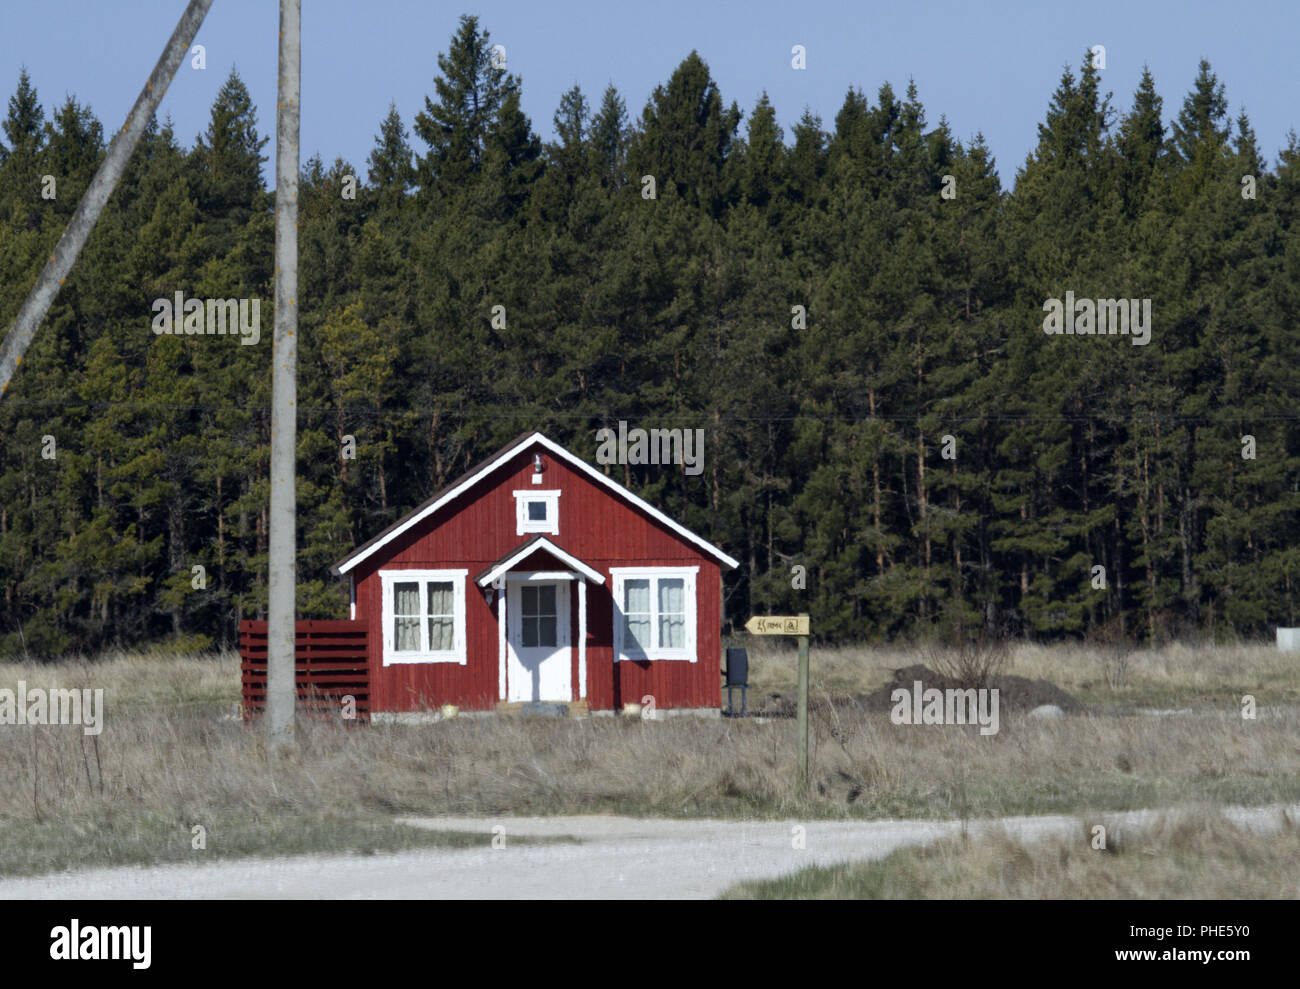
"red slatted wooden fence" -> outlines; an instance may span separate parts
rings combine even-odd
[[[297,699],[299,712],[336,719],[340,717],[345,695],[355,697],[357,722],[368,722],[370,711],[370,687],[367,660],[367,623],[358,621],[338,620],[304,620],[295,623],[295,648]],[[243,711],[244,719],[263,713],[266,699],[267,660],[267,621],[244,620],[239,625]]]

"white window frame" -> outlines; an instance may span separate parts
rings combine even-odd
[[[562,492],[558,490],[517,490],[513,492],[516,502],[517,535],[540,533],[558,536],[558,501]],[[547,516],[545,520],[532,520],[528,518],[527,505],[533,501],[543,501],[547,508]]]
[[[647,660],[668,660],[698,662],[696,635],[698,620],[697,578],[699,566],[686,567],[611,567],[614,627],[614,661]],[[646,578],[650,581],[651,627],[652,644],[648,650],[629,650],[624,641],[624,619],[625,581]],[[662,578],[679,578],[684,580],[685,618],[685,647],[678,649],[664,648],[659,645],[658,581]]]
[[[468,577],[468,569],[431,570],[417,569],[379,570],[381,580],[383,636],[383,666],[417,663],[456,663],[467,666],[466,609],[466,585]],[[427,582],[451,582],[453,586],[453,623],[454,637],[453,648],[449,650],[428,650]],[[420,586],[420,640],[422,648],[418,651],[397,651],[395,647],[395,603],[394,599],[395,583],[418,582]]]

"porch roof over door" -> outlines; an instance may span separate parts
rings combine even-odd
[[[479,587],[487,587],[531,557],[541,552],[547,553],[590,582],[600,585],[604,583],[605,577],[595,569],[561,548],[543,535],[535,535],[503,556],[476,576],[475,580]]]

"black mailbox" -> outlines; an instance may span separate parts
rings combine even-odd
[[[723,714],[728,717],[734,717],[733,692],[737,688],[741,690],[742,704],[740,716],[744,716],[746,712],[748,665],[747,650],[742,647],[728,647],[726,651],[726,668],[722,671],[728,696],[728,704]]]
[[[742,647],[728,647],[726,651],[726,667],[724,671],[725,685],[731,687],[747,686],[748,665],[747,650]]]

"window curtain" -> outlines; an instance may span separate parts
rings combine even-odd
[[[454,636],[454,612],[453,585],[449,582],[430,582],[427,586],[428,607],[429,649],[434,652],[455,649]]]
[[[658,581],[659,642],[661,648],[681,649],[685,647],[685,614],[684,581],[680,578],[663,578]]]
[[[651,647],[650,587],[648,579],[635,579],[624,582],[624,649],[648,651]]]
[[[394,584],[395,646],[396,651],[418,651],[420,646],[419,639],[419,617],[420,613],[419,586],[416,582]]]

